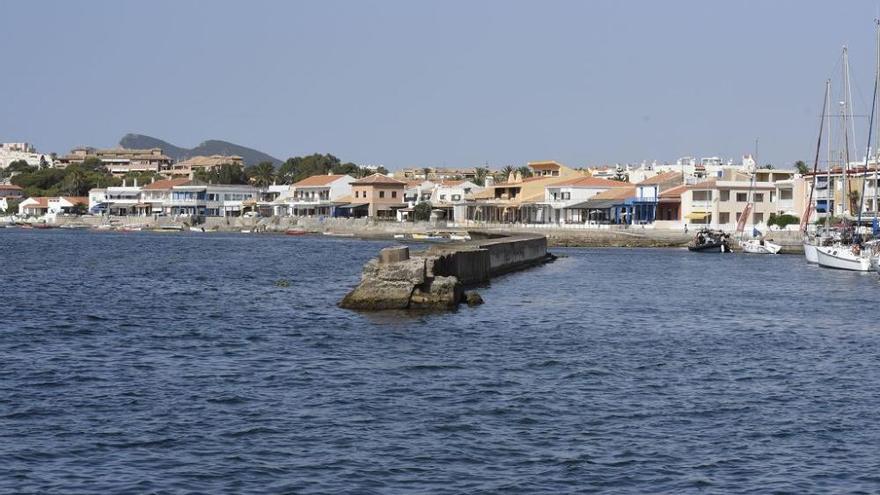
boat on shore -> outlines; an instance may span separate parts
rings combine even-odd
[[[285,235],[295,236],[299,236],[306,235],[310,232],[307,231],[302,229],[289,229],[285,231]]]

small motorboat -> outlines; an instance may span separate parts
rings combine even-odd
[[[728,253],[732,252],[729,239],[729,235],[721,231],[715,231],[708,229],[704,229],[699,231],[692,241],[687,246],[689,251],[693,252],[716,253]]]
[[[781,245],[761,239],[750,239],[739,243],[744,253],[757,254],[778,254],[782,247]]]
[[[289,229],[285,231],[285,235],[298,236],[304,235],[308,234],[308,231],[300,229]]]

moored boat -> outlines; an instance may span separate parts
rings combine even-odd
[[[705,229],[699,231],[692,241],[687,246],[689,251],[694,252],[702,252],[727,253],[732,252],[729,241],[729,236],[722,232]]]
[[[778,254],[782,247],[781,245],[761,239],[751,239],[744,241],[740,241],[740,246],[744,253],[755,254]]]
[[[874,252],[876,242],[872,245],[862,249],[858,244],[848,245],[816,246],[818,263],[820,267],[835,269],[852,271],[867,272],[877,267],[877,256]]]

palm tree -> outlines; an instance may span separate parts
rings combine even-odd
[[[506,182],[510,176],[511,173],[515,172],[515,170],[512,166],[508,165],[504,167],[503,167],[500,172],[501,177],[500,178],[500,182]]]
[[[272,163],[268,162],[262,162],[252,168],[249,173],[250,179],[256,187],[267,187],[273,183],[275,179],[275,169]]]
[[[87,174],[79,166],[75,166],[69,168],[64,179],[63,186],[63,191],[72,196],[81,196],[87,193],[89,189],[88,178]]]

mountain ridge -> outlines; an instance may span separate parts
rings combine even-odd
[[[226,155],[234,155],[241,156],[246,166],[255,165],[261,162],[268,161],[277,166],[283,162],[279,159],[255,149],[235,144],[227,141],[211,139],[204,141],[194,148],[186,148],[174,145],[166,141],[154,137],[141,134],[129,133],[122,137],[119,142],[120,147],[131,149],[138,149],[161,148],[166,155],[178,162],[195,156]]]

